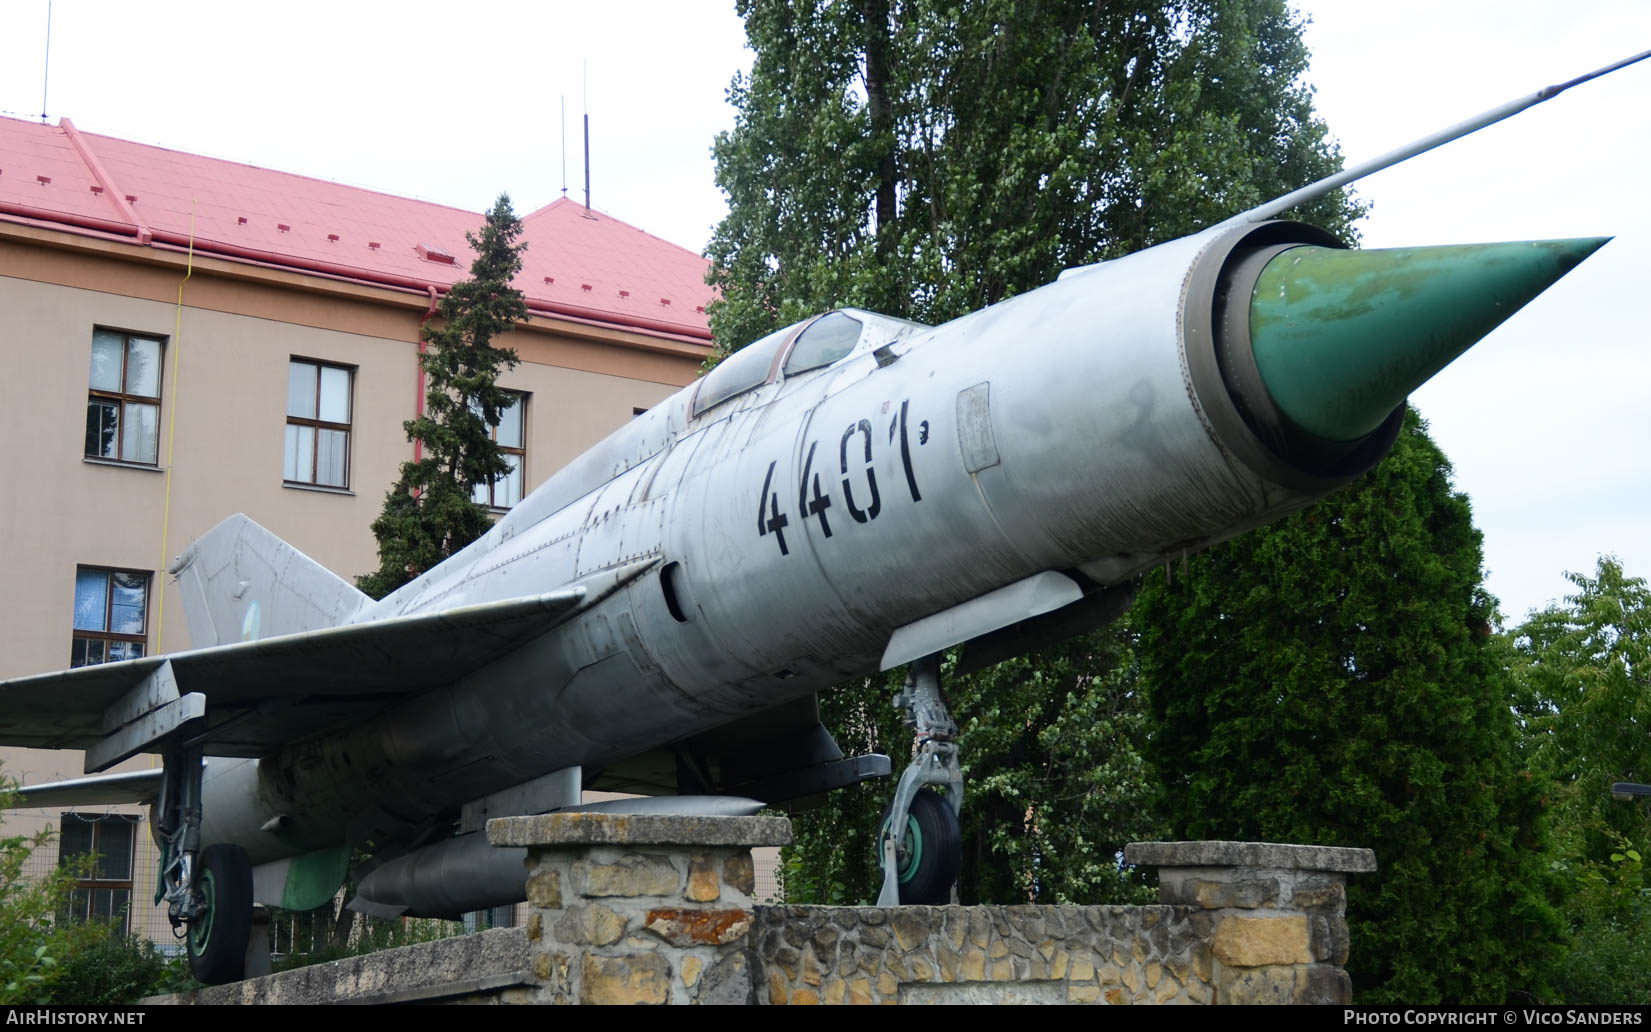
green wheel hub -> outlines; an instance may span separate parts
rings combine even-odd
[[[212,871],[207,870],[202,873],[200,880],[200,890],[205,903],[205,910],[203,915],[190,923],[188,937],[189,947],[192,952],[198,955],[204,954],[210,944],[216,907],[215,879]]]
[[[921,864],[923,853],[923,839],[921,830],[915,817],[908,816],[906,829],[897,846],[898,878],[901,883],[909,883],[916,874]]]

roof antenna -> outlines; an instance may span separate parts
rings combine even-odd
[[[49,68],[50,36],[52,16],[52,1],[48,0],[48,17],[45,50],[45,67],[43,73],[43,88],[41,121],[43,125],[48,121],[47,108],[47,91],[49,83]]]
[[[561,192],[565,200],[568,191],[567,182],[566,153],[566,112],[565,93],[561,97],[561,137],[562,159],[562,183]]]
[[[585,207],[588,214],[590,208],[590,154],[589,131],[588,98],[588,58],[584,64],[584,104],[585,112],[583,117],[585,172]]]

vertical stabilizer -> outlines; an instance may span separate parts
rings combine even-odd
[[[178,583],[194,648],[280,636],[335,626],[345,622],[371,600],[366,595],[241,513],[227,518],[194,542],[168,569]]]

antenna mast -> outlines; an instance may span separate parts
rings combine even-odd
[[[47,110],[47,94],[49,83],[49,69],[50,37],[52,17],[52,0],[48,0],[48,17],[45,47],[45,57],[43,75],[43,87],[41,121],[43,125],[48,119]]]
[[[565,93],[561,97],[561,129],[562,183],[561,192],[564,198],[568,192],[567,181],[566,152],[566,112]]]
[[[587,58],[584,61],[584,210],[591,211],[591,59]]]

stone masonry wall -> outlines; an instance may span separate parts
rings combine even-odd
[[[789,842],[789,822],[779,818],[646,817],[597,814],[559,814],[490,822],[489,837],[497,845],[528,845],[528,915],[525,928],[538,988],[534,1002],[606,1004],[744,1004],[752,1002],[756,981],[747,940],[753,919],[754,871],[749,847]]]
[[[574,814],[493,820],[487,831],[494,845],[528,847],[526,926],[413,947],[219,987],[167,1001],[203,1003],[398,1001],[623,1004],[1147,1004],[1348,1003],[1346,874],[1375,869],[1370,851],[1256,843],[1201,842],[1132,844],[1125,851],[1129,862],[1159,867],[1162,906],[863,907],[755,906],[750,846],[783,844],[791,834],[784,818]]]
[[[1049,906],[903,907],[759,907],[751,934],[764,976],[759,1002],[770,1004],[981,1003],[1216,1003],[1210,915],[1188,907]]]

